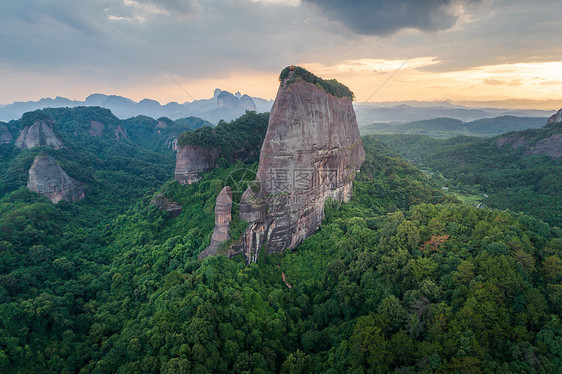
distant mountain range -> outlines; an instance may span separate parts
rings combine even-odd
[[[444,117],[425,120],[414,121],[401,124],[385,123],[376,123],[361,127],[360,130],[362,135],[377,134],[407,134],[426,135],[436,138],[448,138],[461,135],[470,136],[489,137],[512,131],[520,131],[532,128],[541,128],[546,121],[546,117],[520,117],[505,115],[492,118],[484,118],[472,121],[462,121],[454,118]]]
[[[529,117],[534,117],[547,118],[556,112],[554,106],[552,110],[522,109],[512,109],[488,107],[476,107],[466,106],[450,102],[405,102],[401,103],[380,103],[356,104],[355,109],[359,126],[363,126],[370,125],[374,123],[384,123],[397,124],[430,119],[447,117],[456,119],[462,121],[472,121],[485,118],[490,118],[504,116]]]
[[[173,120],[188,117],[198,117],[215,124],[220,120],[230,121],[239,117],[247,110],[251,110],[259,112],[268,112],[274,101],[257,98],[253,98],[247,95],[243,95],[238,92],[234,94],[216,88],[212,98],[182,103],[172,102],[162,105],[157,101],[149,99],[144,99],[139,102],[117,95],[93,94],[87,97],[84,101],[72,100],[63,97],[49,98],[44,98],[38,101],[16,102],[6,105],[0,106],[0,121],[7,121],[19,118],[26,112],[49,107],[53,108],[87,106],[98,106],[110,109],[112,113],[120,119],[124,119],[140,115],[146,115],[154,118],[167,117]]]
[[[215,124],[220,120],[230,121],[239,117],[247,110],[254,110],[259,113],[270,111],[274,101],[242,94],[238,92],[234,94],[220,89],[215,89],[212,98],[181,103],[173,102],[162,105],[157,101],[149,99],[144,99],[139,102],[118,95],[94,94],[87,97],[84,101],[72,100],[63,97],[49,98],[44,98],[38,101],[18,102],[0,106],[0,121],[8,121],[19,118],[26,112],[49,107],[57,108],[61,107],[98,106],[110,109],[120,120],[140,115],[144,115],[154,118],[167,117],[173,120],[188,117],[198,117]],[[364,104],[354,103],[359,127],[378,123],[395,124],[446,117],[462,121],[472,121],[484,118],[490,118],[502,116],[531,117],[547,118],[555,112],[554,110],[524,109],[508,109],[509,103],[513,104],[512,108],[516,108],[521,106],[506,101],[490,102],[470,102],[465,103],[444,101],[438,102],[406,101],[402,102],[370,103]],[[534,105],[538,108],[548,108],[549,101],[543,103],[530,101],[529,105]]]

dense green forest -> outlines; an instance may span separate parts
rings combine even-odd
[[[172,150],[172,144],[174,139],[177,141],[178,136],[185,131],[192,131],[202,127],[211,127],[214,125],[200,118],[192,117],[183,118],[173,121],[166,117],[161,117],[156,120],[150,117],[140,115],[123,121],[123,124],[131,141],[146,149],[155,150]]]
[[[197,254],[208,245],[213,228],[215,199],[230,174],[245,169],[256,169],[255,159],[245,164],[226,157],[216,170],[204,174],[200,183],[184,186],[172,181],[173,155],[165,150],[154,152],[147,141],[142,147],[128,140],[79,136],[56,119],[54,129],[67,148],[56,151],[45,148],[19,151],[9,144],[0,145],[2,157],[0,207],[0,372],[27,373],[63,372],[98,373],[160,372],[165,373],[363,373],[367,372],[554,373],[562,367],[560,311],[562,306],[562,231],[531,216],[503,211],[470,207],[443,193],[435,181],[393,152],[379,139],[365,136],[366,159],[354,184],[354,196],[348,204],[327,203],[324,225],[293,252],[265,257],[246,267],[242,258],[211,257],[197,261]],[[88,184],[83,202],[53,204],[24,188],[29,162],[39,150],[52,154],[70,175]],[[217,136],[222,143],[241,125],[260,130],[266,115],[249,114],[209,133],[207,127],[195,131],[199,136]],[[183,205],[182,213],[173,219],[150,203],[157,193]],[[76,120],[75,128],[83,128],[99,114],[94,111],[83,120]],[[238,132],[232,139],[247,140]],[[282,271],[291,287],[283,283]]]
[[[484,201],[490,207],[521,212],[535,216],[553,225],[562,226],[562,158],[555,159],[545,155],[535,156],[526,154],[527,148],[514,149],[510,146],[498,147],[497,143],[499,138],[483,139],[471,137],[457,137],[445,140],[434,139],[426,136],[412,135],[380,135],[379,138],[404,157],[418,165],[440,173],[447,179],[445,185],[452,189],[486,194]],[[530,141],[531,147],[539,140],[551,136],[555,130],[551,128],[543,128],[523,131],[512,134]]]
[[[247,111],[246,114],[228,123],[222,119],[215,128],[207,127],[203,127],[193,131],[188,131],[181,134],[178,142],[179,146],[191,145],[205,148],[211,150],[229,163],[240,160],[244,162],[251,163],[259,160],[259,156],[261,148],[267,129],[269,117],[269,113],[256,113],[252,111]]]
[[[519,131],[531,128],[539,128],[543,126],[547,118],[535,117],[518,117],[506,115],[493,118],[485,118],[477,120],[465,122],[457,119],[445,117],[426,120],[413,121],[401,124],[377,123],[361,127],[360,130],[362,135],[380,134],[395,134],[426,135],[435,138],[445,139],[457,136],[470,136],[489,137],[505,133],[511,131]]]

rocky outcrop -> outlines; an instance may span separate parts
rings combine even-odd
[[[231,187],[227,186],[222,189],[217,198],[215,209],[215,227],[212,236],[210,245],[203,251],[199,255],[200,260],[208,256],[216,255],[218,250],[222,243],[223,243],[229,239],[229,228],[231,220],[232,196],[232,192]]]
[[[558,123],[562,123],[562,109],[560,109],[557,113],[551,116],[547,121],[547,125],[550,125]]]
[[[199,173],[212,170],[214,168],[217,155],[211,150],[196,146],[189,145],[179,148],[176,158],[175,178],[178,183],[183,184],[190,184],[198,182],[201,178]]]
[[[243,109],[246,110],[252,111],[256,111],[256,105],[252,98],[249,96],[245,94],[240,98],[240,103]]]
[[[166,211],[171,219],[175,218],[181,214],[182,210],[182,206],[176,202],[165,197],[161,194],[156,195],[151,202],[152,205],[163,211]]]
[[[223,91],[218,95],[217,100],[217,108],[226,108],[232,110],[238,107],[239,105],[239,99],[229,92],[225,91]]]
[[[16,138],[15,146],[21,149],[26,149],[38,146],[47,146],[56,149],[60,149],[64,147],[62,143],[55,135],[47,122],[43,121],[37,121],[31,126],[26,126],[22,131],[17,139]]]
[[[225,91],[221,91],[217,97],[217,108],[225,108],[231,110],[245,110],[256,111],[256,105],[252,98],[246,94],[241,96],[238,92],[235,96],[229,92]]]
[[[324,203],[329,197],[338,201],[348,201],[352,191],[352,183],[365,157],[351,100],[346,97],[339,98],[331,95],[314,84],[301,80],[288,84],[290,76],[281,85],[271,111],[268,130],[261,151],[256,184],[243,193],[239,208],[240,219],[250,223],[238,246],[233,246],[230,254],[244,253],[247,263],[256,262],[262,249],[267,253],[283,251],[294,248],[318,229],[324,216]]]
[[[91,121],[88,133],[91,136],[98,137],[102,137],[104,133],[105,129],[105,125],[102,123],[98,121]]]
[[[530,148],[525,154],[532,155],[546,155],[552,158],[558,158],[562,156],[562,133],[558,133],[551,136],[547,138],[537,141],[534,147]]]
[[[56,162],[50,155],[40,155],[35,158],[32,166],[29,171],[29,176],[27,188],[43,196],[46,196],[51,202],[56,203],[62,200],[71,201],[78,201],[84,198],[84,188],[82,183],[70,177]]]
[[[510,145],[512,149],[524,148],[524,155],[530,156],[533,155],[535,156],[546,155],[552,158],[557,158],[562,157],[562,108],[557,113],[551,116],[544,127],[540,129],[529,130],[522,132],[516,132],[507,134],[500,137],[496,142],[496,146],[499,148]]]
[[[178,149],[178,137],[173,135],[169,137],[168,138],[165,142],[165,146],[173,151],[177,151]]]
[[[521,136],[517,133],[512,133],[514,134],[509,134],[501,137],[497,140],[496,144],[498,148],[505,147],[503,146],[509,145],[514,149],[527,146],[529,144],[529,140],[524,137]]]
[[[129,138],[128,135],[124,129],[123,129],[120,124],[114,131],[115,138],[118,142],[121,139],[127,139]]]
[[[3,123],[0,123],[0,144],[7,143],[11,143],[13,138],[13,137],[7,126]]]

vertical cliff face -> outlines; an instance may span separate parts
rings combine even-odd
[[[222,189],[217,198],[215,209],[215,226],[210,245],[198,255],[200,259],[204,258],[208,256],[216,255],[220,245],[229,239],[229,228],[231,220],[232,196],[232,192],[231,187],[227,186]]]
[[[302,80],[297,80],[289,84],[292,74],[281,85],[271,112],[268,130],[261,151],[257,177],[261,188],[259,192],[249,188],[242,196],[239,210],[241,219],[250,222],[239,247],[233,249],[233,254],[243,252],[248,262],[256,262],[261,250],[271,253],[292,249],[317,230],[324,216],[324,203],[329,197],[339,201],[347,201],[351,195],[353,181],[365,157],[351,100],[347,97],[335,97],[315,85]]]
[[[51,156],[45,155],[40,155],[35,158],[32,166],[29,171],[29,177],[27,185],[28,189],[47,197],[51,202],[56,203],[62,200],[71,201],[78,201],[84,198],[84,188],[82,184],[69,176],[56,162]]]
[[[211,150],[196,146],[188,145],[179,148],[176,158],[175,178],[178,183],[183,184],[190,184],[198,182],[201,178],[199,173],[212,170],[214,168],[217,155]]]
[[[2,123],[0,123],[0,144],[7,143],[11,143],[11,142],[13,138],[11,133],[6,125]]]
[[[44,121],[37,121],[31,126],[26,126],[22,131],[17,139],[16,138],[15,146],[21,149],[26,149],[38,146],[45,146],[57,149],[63,148],[63,144],[55,135],[49,125]]]

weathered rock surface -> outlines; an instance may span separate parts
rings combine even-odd
[[[183,184],[190,184],[198,182],[201,178],[199,173],[212,170],[214,168],[217,155],[211,150],[196,146],[187,145],[179,148],[176,158],[175,178],[178,183]]]
[[[248,188],[242,196],[239,209],[241,219],[250,223],[239,246],[232,248],[231,254],[244,253],[247,263],[256,262],[262,248],[268,253],[292,249],[317,230],[324,216],[324,203],[329,197],[339,201],[347,201],[351,195],[353,180],[363,161],[365,156],[351,100],[347,98],[338,98],[327,93],[315,85],[301,80],[287,85],[287,80],[281,84],[271,112],[268,130],[261,151],[257,177],[262,190]]]
[[[232,110],[233,109],[237,108],[239,105],[239,99],[229,92],[225,91],[223,91],[218,95],[217,100],[217,108],[222,108],[224,107]]]
[[[256,105],[252,98],[245,94],[241,96],[239,92],[235,95],[227,91],[222,91],[216,96],[217,100],[217,108],[226,108],[230,110],[245,110],[256,111]]]
[[[530,134],[528,131],[524,132],[520,132],[510,133],[500,137],[495,144],[500,148],[509,145],[512,149],[525,148],[524,154],[537,156],[542,155],[546,155],[553,158],[557,158],[562,157],[562,108],[557,113],[551,116],[544,127],[540,129],[534,130]]]
[[[7,143],[11,143],[13,137],[11,133],[6,125],[2,123],[0,123],[0,144]]]
[[[22,131],[17,139],[16,138],[15,146],[21,149],[26,149],[38,146],[47,146],[55,149],[59,149],[64,147],[62,143],[55,135],[47,122],[43,121],[37,121],[31,126],[26,126]]]
[[[173,136],[168,137],[166,141],[165,142],[165,146],[173,151],[177,151],[178,149],[178,138],[179,137],[171,135]]]
[[[547,138],[537,141],[534,147],[531,148],[525,153],[531,155],[546,155],[553,158],[558,158],[562,156],[562,133],[558,133],[551,136]]]
[[[230,186],[226,186],[221,191],[217,197],[215,209],[215,226],[210,245],[203,251],[199,254],[198,258],[201,259],[209,256],[216,255],[220,245],[229,239],[229,228],[231,220],[232,196],[232,191]]]
[[[252,111],[256,111],[256,105],[252,98],[246,94],[244,94],[240,99],[240,103],[243,109],[246,110]]]
[[[156,195],[150,203],[155,206],[159,209],[168,212],[169,216],[171,219],[175,218],[181,214],[182,210],[182,206],[176,202],[165,197],[161,194]]]
[[[88,133],[91,136],[98,137],[102,137],[104,133],[105,129],[105,125],[102,123],[98,121],[91,121]]]
[[[114,131],[115,138],[118,142],[121,139],[127,139],[129,138],[128,135],[124,129],[123,129],[120,124]]]
[[[558,123],[562,123],[562,109],[560,109],[557,113],[551,116],[547,121],[547,125],[549,125]]]
[[[32,166],[29,171],[29,176],[27,188],[40,194],[47,197],[51,202],[56,203],[62,200],[71,201],[78,201],[84,198],[84,187],[82,183],[69,176],[57,163],[50,155],[40,155],[35,158]]]

